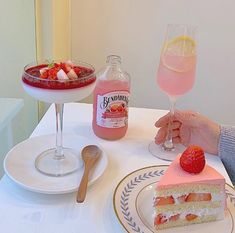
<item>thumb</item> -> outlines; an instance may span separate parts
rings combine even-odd
[[[192,111],[177,111],[179,110],[175,111],[175,118],[180,121],[180,122],[185,124],[188,125],[195,127],[198,126],[199,120],[199,113]]]

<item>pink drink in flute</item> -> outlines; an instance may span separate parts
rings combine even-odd
[[[166,51],[162,53],[158,70],[157,77],[157,82],[162,91],[164,91],[168,96],[170,100],[171,104],[171,108],[170,113],[173,117],[174,113],[175,103],[178,97],[182,95],[191,90],[194,84],[195,77],[196,61],[196,54],[187,54],[183,55],[175,54],[176,53],[169,48],[169,52],[166,48]],[[172,131],[171,127],[172,123],[172,116],[168,127],[168,132],[165,143],[162,145],[165,151],[174,151],[175,147],[172,140]]]
[[[196,55],[184,56],[165,54],[164,53],[161,57],[157,75],[157,82],[162,91],[163,91],[170,96],[174,97],[182,95],[191,90],[194,84],[195,79],[196,59]],[[169,66],[165,63],[163,62],[167,62],[167,63],[172,65],[172,67]],[[177,67],[177,69],[175,68],[173,67]],[[180,60],[180,65],[179,63]]]
[[[192,89],[195,80],[196,62],[196,48],[195,33],[196,27],[192,26],[176,24],[169,24],[167,28],[166,36],[161,54],[160,61],[157,73],[157,83],[161,90],[165,92],[168,96],[171,104],[169,121],[167,133],[165,141],[160,148],[156,145],[154,141],[149,144],[149,150],[151,154],[161,159],[170,161],[174,160],[176,155],[184,150],[183,146],[178,144],[174,145],[173,141],[172,132],[172,123],[174,112],[175,105],[176,101],[179,96],[183,95]]]

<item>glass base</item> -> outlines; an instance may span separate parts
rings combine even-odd
[[[63,158],[59,159],[55,158],[55,153],[56,149],[54,147],[53,149],[49,149],[43,152],[39,155],[38,156],[35,161],[35,166],[38,171],[46,175],[58,177],[67,175],[77,171],[78,169],[82,167],[83,163],[81,159],[79,157],[79,153],[76,151],[72,149],[68,148],[63,148],[64,155]]]
[[[182,153],[186,148],[181,144],[174,144],[174,150],[164,149],[163,145],[157,145],[153,140],[149,145],[148,149],[151,154],[156,157],[163,160],[169,161],[173,161],[176,157],[177,155]]]

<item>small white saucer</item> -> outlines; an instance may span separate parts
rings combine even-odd
[[[4,160],[4,168],[5,172],[15,183],[28,190],[40,193],[51,194],[61,194],[76,191],[80,182],[81,178],[83,174],[83,167],[76,172],[65,176],[59,177],[53,177],[45,175],[39,172],[35,167],[34,163],[36,157],[43,151],[55,147],[55,135],[44,135],[42,136],[30,138],[20,143],[10,150],[6,156]],[[72,134],[65,134],[63,138],[63,143],[64,147],[72,148],[76,150],[80,153],[83,147],[90,144],[94,144],[98,146],[102,149],[97,143],[87,138],[79,136]],[[103,150],[102,155],[93,172],[90,177],[88,185],[92,184],[95,181],[102,175],[104,171],[107,166],[108,161],[107,156]]]

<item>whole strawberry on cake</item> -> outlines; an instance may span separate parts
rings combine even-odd
[[[165,173],[161,178],[157,185],[154,196],[154,225],[156,229],[163,229],[171,227],[189,225],[189,224],[200,223],[219,220],[224,218],[225,204],[225,180],[223,176],[213,168],[206,164],[206,162],[203,149],[195,145],[191,145],[180,155],[174,160],[165,172]]]

